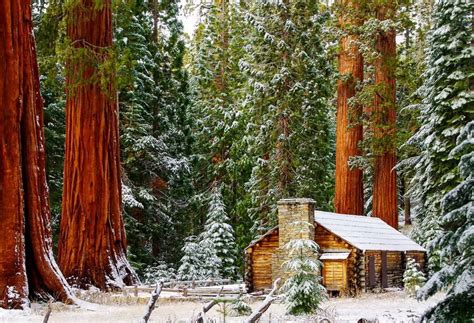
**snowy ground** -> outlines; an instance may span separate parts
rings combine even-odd
[[[323,305],[323,310],[319,317],[327,317],[330,322],[357,322],[359,318],[373,319],[377,318],[379,322],[413,322],[426,309],[442,299],[443,295],[439,294],[425,302],[420,302],[408,297],[401,291],[378,294],[364,294],[357,298],[332,298]],[[116,305],[96,305],[94,311],[65,306],[61,304],[53,304],[53,310],[49,322],[73,323],[88,322],[137,322],[142,315],[145,308],[145,304],[134,304]],[[189,322],[202,308],[203,302],[196,301],[192,302],[183,300],[164,298],[159,302],[159,306],[154,310],[150,322]],[[30,312],[0,310],[0,322],[42,322],[45,305],[34,303]],[[314,318],[298,319],[284,316],[285,309],[283,304],[275,303],[270,308],[260,322],[320,322]],[[216,305],[209,313],[208,318],[212,318],[217,322],[223,322],[223,316]],[[242,322],[244,317],[226,317],[225,322]],[[261,302],[258,301],[250,305],[254,308]]]

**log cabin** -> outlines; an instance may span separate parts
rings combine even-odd
[[[422,247],[380,219],[373,217],[339,214],[314,210],[315,202],[310,199],[299,199],[286,199],[278,201],[278,225],[250,244],[245,250],[245,283],[248,292],[269,289],[277,278],[284,279],[287,274],[282,267],[288,256],[288,252],[280,248],[293,239],[313,239],[319,246],[319,258],[323,265],[321,273],[323,284],[330,294],[336,294],[355,295],[361,292],[367,292],[394,287],[403,287],[403,276],[407,258],[414,258],[422,271],[425,265],[426,250]],[[305,222],[314,223],[314,226],[303,225]],[[302,227],[295,227],[300,222]]]

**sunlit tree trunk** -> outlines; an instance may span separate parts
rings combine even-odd
[[[39,80],[31,16],[31,2],[24,0],[1,0],[0,5],[0,224],[0,308],[23,308],[29,305],[28,297],[44,297],[51,296],[70,303],[74,300],[72,294],[53,257],[50,221],[50,213],[46,180],[42,99],[39,92]]]
[[[104,290],[116,288],[136,282],[136,277],[126,258],[126,240],[121,210],[121,189],[119,151],[118,104],[111,71],[106,69],[112,43],[112,23],[111,0],[98,2],[94,0],[80,0],[69,9],[67,25],[67,34],[71,42],[72,52],[67,65],[68,87],[66,107],[66,138],[64,172],[64,182],[59,247],[59,264],[64,274],[70,282],[83,287],[93,285]]]
[[[358,146],[363,136],[363,129],[360,120],[362,109],[360,105],[350,106],[349,101],[356,93],[355,87],[358,82],[363,80],[363,60],[362,56],[359,52],[357,43],[358,37],[349,31],[350,26],[357,23],[356,11],[357,9],[354,2],[349,0],[341,0],[341,13],[339,19],[340,26],[347,34],[342,37],[340,41],[340,47],[338,63],[338,69],[341,77],[338,81],[337,86],[337,117],[336,140],[336,163],[335,196],[334,204],[337,213],[362,215],[364,210],[363,183],[363,177],[362,170],[358,168],[350,169],[348,164],[349,158],[362,155]]]
[[[395,75],[396,63],[396,33],[393,28],[386,31],[380,31],[376,40],[376,50],[379,56],[375,63],[375,81],[376,91],[375,95],[372,120],[374,129],[374,135],[377,147],[375,154],[376,156],[373,189],[373,215],[380,218],[393,227],[398,228],[397,209],[397,175],[394,168],[396,164],[396,101]],[[389,1],[377,8],[377,19],[381,21],[394,18],[394,5]]]

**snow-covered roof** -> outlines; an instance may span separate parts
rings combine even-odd
[[[319,211],[315,211],[315,222],[334,234],[338,236],[360,250],[403,251],[427,251],[422,247],[392,227],[387,224],[379,218],[363,216],[341,214]]]
[[[323,253],[320,257],[319,259],[322,260],[343,260],[348,258],[350,253],[348,252],[332,252],[330,253]]]

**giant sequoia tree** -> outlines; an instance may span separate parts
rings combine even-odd
[[[67,35],[70,41],[67,66],[68,88],[66,107],[66,148],[64,168],[64,182],[59,247],[59,262],[65,276],[73,283],[83,286],[91,284],[102,289],[114,288],[135,282],[136,278],[126,258],[126,240],[121,211],[121,192],[118,119],[118,104],[113,82],[113,68],[111,68],[112,22],[111,0],[98,2],[93,0],[73,1],[68,8]]]
[[[389,1],[376,7],[376,17],[381,24],[379,32],[376,37],[376,41],[375,48],[378,55],[375,61],[375,92],[374,104],[371,113],[371,122],[374,138],[374,145],[375,165],[373,189],[373,215],[380,218],[393,227],[397,229],[397,181],[396,172],[394,168],[396,164],[396,147],[394,139],[396,132],[395,78],[396,62],[396,32],[393,26],[390,26],[390,22],[393,18],[395,14],[395,8],[393,2]]]
[[[358,48],[358,38],[354,30],[358,22],[357,7],[354,1],[342,0],[340,4],[339,24],[344,33],[340,41],[340,47],[338,63],[340,78],[337,84],[337,117],[336,140],[336,166],[335,189],[335,209],[337,213],[362,215],[364,210],[363,185],[363,174],[360,168],[351,169],[348,163],[350,158],[361,155],[359,144],[362,139],[363,129],[359,119],[363,111],[359,104],[351,105],[350,100],[354,97],[357,83],[363,81],[363,58]]]
[[[28,296],[55,296],[64,301],[72,302],[72,294],[53,257],[48,196],[48,189],[46,183],[42,97],[39,93],[39,81],[34,40],[32,33],[31,5],[30,1],[4,0],[0,4],[0,175],[0,260],[0,307],[9,308],[22,308],[28,305]]]

